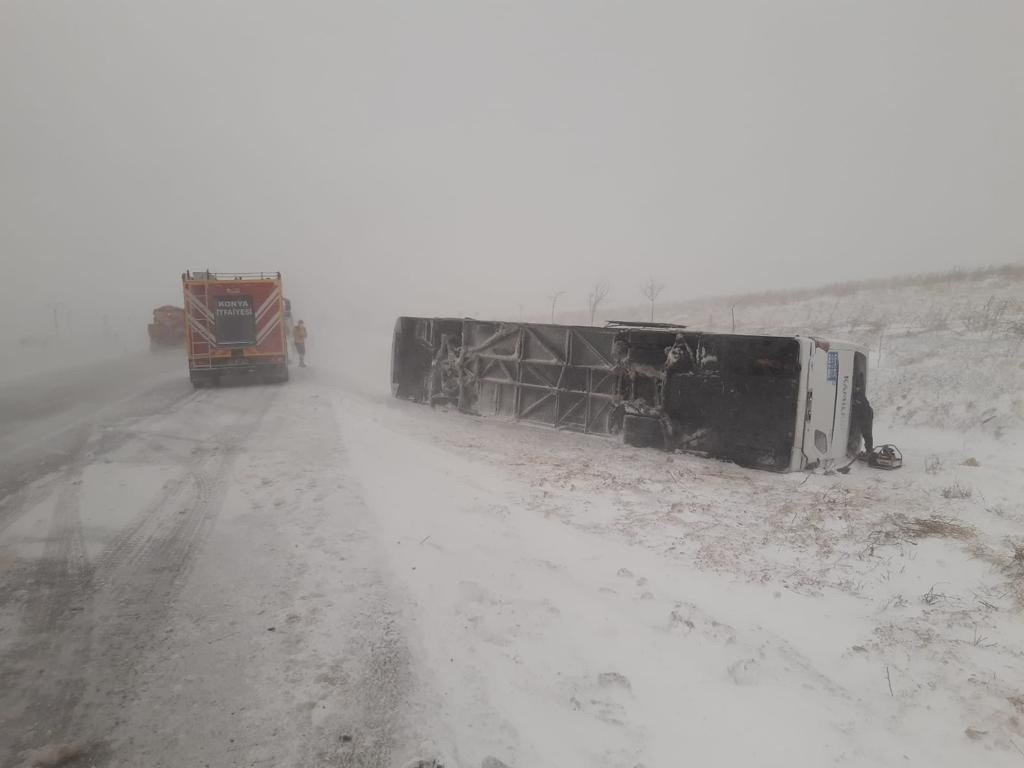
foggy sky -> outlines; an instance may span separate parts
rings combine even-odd
[[[639,286],[649,274],[665,281],[670,299],[1024,259],[1024,2],[749,0],[741,2],[112,2],[0,1],[0,242],[4,287],[0,320],[17,334],[45,323],[56,301],[85,325],[108,313],[117,323],[145,323],[151,306],[179,302],[181,270],[280,269],[301,313],[344,320],[415,313],[508,317],[545,311],[548,293],[565,289],[565,308],[579,309],[595,279],[609,280],[612,304],[639,303]]]

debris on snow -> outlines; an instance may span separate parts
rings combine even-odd
[[[50,744],[28,753],[25,762],[26,768],[58,768],[76,759],[84,754],[85,750],[84,745],[72,743]]]
[[[945,487],[942,491],[943,498],[950,499],[966,499],[971,498],[973,492],[971,487],[967,486],[963,486],[958,482],[954,482],[952,485]]]
[[[754,659],[741,659],[728,667],[728,672],[729,676],[737,685],[748,686],[756,685],[761,680],[761,670],[759,662]]]
[[[967,540],[975,536],[975,531],[970,527],[947,517],[934,515],[927,518],[915,518],[908,520],[898,520],[897,524],[902,534],[912,539],[920,539],[930,537],[941,537]]]
[[[607,672],[598,674],[598,683],[601,688],[619,688],[625,690],[631,690],[631,685],[629,680],[622,674],[614,672]]]

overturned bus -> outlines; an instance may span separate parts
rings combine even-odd
[[[612,322],[604,327],[574,326],[445,318],[400,317],[395,323],[391,376],[393,396],[432,405],[450,404],[462,411],[594,434],[622,434],[627,443],[696,453],[766,470],[783,471],[833,467],[859,450],[859,435],[851,435],[851,397],[855,381],[866,385],[867,357],[850,343],[799,336],[772,336],[708,333],[677,326]]]

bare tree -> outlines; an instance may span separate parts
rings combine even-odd
[[[565,291],[559,291],[548,297],[551,299],[551,323],[554,324],[555,316],[555,310],[557,301],[559,297],[565,293]]]
[[[665,285],[656,281],[652,276],[641,288],[643,296],[647,299],[650,304],[650,321],[654,322],[655,304],[658,297],[665,287]]]
[[[608,294],[609,288],[607,284],[603,282],[599,282],[595,284],[593,291],[588,296],[587,306],[589,311],[590,325],[593,326],[595,322],[595,317],[599,307]]]

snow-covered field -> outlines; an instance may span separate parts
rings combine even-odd
[[[648,452],[617,443],[438,412],[410,404],[340,395],[336,407],[342,435],[393,570],[409,597],[407,615],[423,665],[435,679],[445,720],[453,728],[454,765],[475,765],[488,754],[514,766],[839,765],[1024,765],[1024,388],[1022,283],[994,278],[746,305],[740,314],[744,331],[815,332],[854,338],[872,349],[871,395],[876,409],[876,441],[899,444],[908,462],[895,473],[856,467],[850,475],[772,475],[699,458]]]
[[[51,340],[33,345],[20,344],[11,339],[0,340],[0,357],[5,363],[0,369],[0,385],[50,372],[57,373],[79,366],[86,366],[140,353],[149,347],[145,337],[123,340],[82,335],[77,337]]]
[[[1022,446],[1005,456],[983,439],[936,449],[952,467],[931,476],[916,461],[892,475],[858,469],[849,476],[772,475],[689,457],[654,455],[614,443],[443,415],[403,404],[387,407],[344,396],[336,408],[354,468],[395,572],[411,599],[407,615],[423,652],[423,668],[433,670],[463,766],[495,753],[510,765],[677,765],[681,754],[710,765],[891,765],[896,758],[929,765],[1019,765],[1024,701],[1021,607],[1023,567],[1011,544],[1024,530]],[[974,490],[971,498],[944,498],[944,490],[957,485]],[[968,454],[980,456],[981,467],[959,467]],[[914,459],[921,444],[898,437]]]

